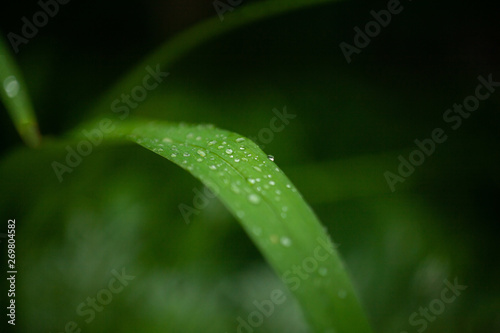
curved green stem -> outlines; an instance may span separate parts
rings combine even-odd
[[[18,132],[25,143],[31,147],[36,147],[40,145],[41,139],[36,118],[23,77],[12,55],[9,47],[3,38],[0,35],[0,95],[11,118]]]
[[[279,0],[270,0],[246,5],[244,4],[225,14],[223,23],[217,16],[212,17],[177,35],[160,47],[147,57],[116,84],[111,88],[94,108],[95,113],[104,113],[109,111],[111,103],[123,92],[129,91],[141,81],[144,75],[144,69],[148,66],[154,66],[159,65],[162,70],[166,70],[188,53],[197,47],[225,33],[233,31],[237,28],[261,20],[291,11],[322,4],[340,1],[338,0],[297,0],[293,1]]]

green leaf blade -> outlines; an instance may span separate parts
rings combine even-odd
[[[120,124],[113,135],[124,136],[184,168],[201,181],[213,192],[217,194],[220,199],[241,223],[249,236],[260,250],[266,259],[298,299],[314,332],[370,332],[370,329],[344,267],[326,232],[310,208],[288,178],[266,154],[251,140],[232,132],[218,129],[210,125],[178,125],[161,122],[131,122]]]
[[[36,118],[22,74],[11,54],[10,49],[4,39],[0,36],[0,96],[18,132],[25,143],[31,147],[36,147],[40,145],[41,139]]]

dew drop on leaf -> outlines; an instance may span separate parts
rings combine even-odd
[[[258,236],[262,233],[262,229],[259,227],[256,226],[252,228],[252,232],[257,236]]]
[[[15,76],[10,76],[5,79],[3,83],[3,87],[8,97],[12,98],[16,96],[17,96],[18,92],[19,92],[20,88],[19,82]]]
[[[233,152],[233,150],[229,148],[228,149],[227,148],[225,152],[228,154],[232,154]]]
[[[232,184],[231,186],[231,190],[235,193],[237,194],[240,193],[240,189],[236,184]]]
[[[291,239],[285,236],[282,236],[280,240],[280,242],[283,246],[288,247],[289,247],[293,244],[292,243]]]
[[[256,204],[260,203],[260,199],[261,200],[259,196],[255,194],[250,194],[248,197],[248,199],[251,203]]]
[[[246,139],[242,137],[238,138],[236,140],[237,144],[238,143],[242,142]]]
[[[270,161],[274,161],[275,159],[276,158],[272,155],[269,155],[267,156]]]

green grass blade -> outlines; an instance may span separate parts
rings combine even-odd
[[[37,147],[41,143],[41,139],[36,118],[27,90],[24,80],[11,53],[10,48],[6,43],[4,39],[0,36],[0,95],[7,110],[19,134],[26,144],[31,147]]]
[[[291,11],[331,2],[336,2],[340,0],[297,0],[293,1],[279,0],[270,0],[249,4],[243,3],[232,12],[227,12],[222,23],[217,16],[212,17],[177,35],[163,45],[148,56],[108,91],[96,106],[94,111],[97,113],[103,113],[109,111],[110,106],[113,101],[118,96],[125,91],[129,91],[141,81],[144,75],[144,67],[158,64],[162,70],[168,71],[170,67],[188,53],[197,47],[219,36],[251,23]]]
[[[125,137],[137,143],[184,168],[213,191],[241,223],[247,233],[276,272],[297,298],[314,332],[370,332],[370,328],[342,263],[326,232],[312,211],[291,182],[276,165],[254,142],[237,134],[216,128],[211,125],[179,125],[162,122],[131,121],[119,123],[108,139],[121,140]]]

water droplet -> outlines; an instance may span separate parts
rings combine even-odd
[[[238,149],[242,150],[245,150],[245,147],[242,146]]]
[[[8,97],[12,98],[16,96],[19,92],[20,88],[19,82],[17,80],[15,76],[10,76],[5,79],[3,83],[3,87],[8,96]]]
[[[192,133],[188,133],[186,137],[189,138],[191,138],[195,135]]]
[[[204,160],[201,158],[199,158],[198,157],[197,162],[201,162]]]
[[[196,139],[198,141],[199,141],[203,138],[201,136],[197,136]]]
[[[197,151],[197,152],[200,156],[205,157],[206,155],[206,153],[204,151],[200,150]]]
[[[172,153],[171,156],[172,157],[174,158],[178,156],[177,155],[176,153]]]
[[[259,196],[255,194],[250,194],[248,197],[248,199],[251,203],[256,204],[258,204],[260,201],[261,200]]]
[[[158,148],[157,150],[158,152],[162,152],[165,150],[162,148]]]
[[[287,216],[287,214],[283,212],[280,214],[282,218],[286,218]]]
[[[270,161],[274,161],[275,159],[276,158],[272,155],[269,155],[267,156]]]
[[[339,290],[338,293],[338,297],[342,299],[345,299],[347,295],[347,292],[344,290]]]
[[[245,138],[241,137],[239,138],[237,138],[236,141],[237,142],[239,143],[245,141]]]
[[[233,152],[233,150],[229,148],[228,149],[227,148],[225,152],[228,154],[232,154]]]
[[[239,187],[236,184],[232,184],[231,186],[231,190],[235,193],[237,194],[241,192]]]
[[[162,141],[166,143],[171,143],[174,141],[170,138],[168,137],[164,137]]]
[[[255,184],[255,179],[249,178],[248,181],[249,183],[254,184]]]
[[[275,182],[271,180],[270,182],[269,180],[269,185],[274,186],[275,184]]]
[[[252,228],[252,232],[256,235],[258,236],[262,233],[262,229],[260,227],[256,227],[256,226]]]
[[[225,148],[223,147],[225,146],[220,145],[216,148],[221,149]]]
[[[239,160],[238,158],[234,160],[236,163],[240,162],[240,158]]]
[[[217,141],[213,140],[209,142],[208,143],[209,146],[213,145],[217,143]]]
[[[282,236],[280,240],[280,242],[283,246],[288,247],[289,247],[293,244],[292,243],[291,239],[285,236]]]
[[[191,155],[187,152],[184,152],[183,155],[184,157],[188,157]]]
[[[213,170],[216,170],[218,168],[214,165],[210,165],[209,168]]]
[[[318,273],[319,275],[324,277],[325,276],[326,276],[328,272],[327,268],[323,267],[322,267],[318,269]]]
[[[256,171],[261,172],[263,171],[259,168],[260,167],[255,166],[253,167]]]
[[[288,206],[283,206],[282,209],[282,211],[286,212],[287,210],[288,212]]]

